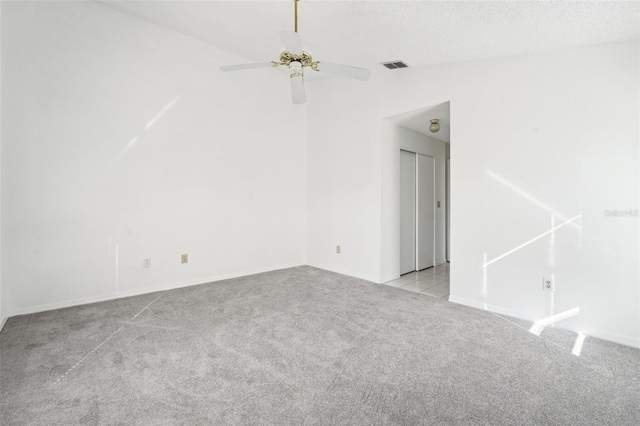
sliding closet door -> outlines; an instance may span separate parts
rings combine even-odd
[[[416,270],[416,154],[401,150],[400,153],[400,273],[403,274]]]
[[[416,190],[417,196],[417,270],[421,270],[430,267],[434,266],[435,234],[435,171],[434,158],[424,155],[417,155],[417,174],[416,178],[417,186]]]

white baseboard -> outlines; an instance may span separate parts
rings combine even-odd
[[[369,281],[376,283],[380,283],[379,278],[357,273],[350,271],[340,269],[316,263],[308,263],[308,265],[316,268],[325,270],[357,278]]]
[[[499,306],[491,305],[487,304],[483,302],[479,302],[475,300],[457,297],[453,295],[449,295],[449,302],[455,303],[479,309],[520,319],[533,321],[533,319],[528,317],[527,315],[521,312]]]
[[[303,265],[302,263],[294,263],[265,268],[258,268],[241,272],[175,283],[126,291],[63,301],[40,305],[15,309],[10,311],[1,324],[3,326],[8,318],[17,315],[23,315],[88,304],[151,293],[210,283],[223,280],[252,275],[259,273],[275,271]]]
[[[579,329],[581,330],[571,330],[596,338],[609,341],[620,344],[640,349],[640,338],[634,338],[630,336],[626,336],[604,330]]]
[[[588,336],[636,348],[640,348],[640,338],[636,338],[631,336],[627,336],[605,330],[583,329],[575,329],[571,327],[565,327],[560,323],[556,323],[556,327],[562,329],[574,332],[579,332]],[[451,295],[449,298],[449,302],[455,303],[508,316],[528,321],[535,321],[535,319],[524,313],[507,308],[493,305],[489,305],[485,303],[470,299],[462,298]]]

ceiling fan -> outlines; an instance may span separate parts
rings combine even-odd
[[[257,68],[276,67],[284,66],[288,67],[291,85],[293,104],[301,104],[306,102],[306,93],[304,85],[304,69],[307,68],[317,72],[333,74],[349,78],[365,81],[369,79],[370,74],[369,70],[361,68],[327,62],[314,61],[311,54],[302,50],[302,43],[300,35],[298,33],[297,0],[294,0],[294,32],[281,31],[280,34],[285,49],[279,56],[278,61],[221,66],[221,71],[234,71]]]

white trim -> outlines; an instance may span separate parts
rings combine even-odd
[[[252,270],[206,278],[175,283],[120,292],[82,298],[29,307],[22,308],[11,310],[4,320],[5,321],[10,317],[18,315],[23,315],[76,306],[100,302],[151,293],[210,283],[223,280],[252,275],[260,273],[286,269],[304,265],[301,263],[293,263],[266,268],[257,268]],[[0,324],[4,325],[4,321]]]
[[[9,317],[7,316],[6,316],[0,319],[0,333],[1,333]]]
[[[357,273],[354,272],[331,267],[315,263],[309,263],[308,266],[314,267],[320,269],[345,275],[365,280],[375,283],[379,284],[380,282],[379,278]]]
[[[563,323],[554,325],[558,328],[586,335],[586,336],[600,339],[636,348],[640,348],[640,338],[636,337],[621,335],[617,333],[607,331],[587,329],[582,328],[578,329],[563,326]],[[454,296],[450,294],[449,301],[450,302],[471,307],[528,321],[535,321],[530,316],[521,312],[499,306],[489,305],[478,301]]]

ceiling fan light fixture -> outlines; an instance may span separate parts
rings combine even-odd
[[[289,66],[290,72],[290,77],[292,78],[302,76],[303,74],[302,64],[300,62],[296,61],[292,61]]]
[[[439,119],[431,119],[430,121],[429,130],[433,133],[437,133],[440,129]]]

